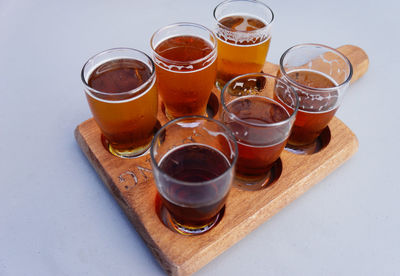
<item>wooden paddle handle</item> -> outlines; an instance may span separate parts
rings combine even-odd
[[[352,45],[345,45],[338,48],[336,49],[340,52],[346,56],[350,61],[353,67],[353,75],[351,80],[350,83],[352,83],[357,80],[367,72],[369,64],[369,59],[367,55],[364,50],[359,47]]]
[[[359,47],[352,45],[344,45],[336,49],[346,56],[350,61],[353,67],[353,75],[351,80],[351,84],[352,83],[357,80],[367,72],[369,64],[369,59],[367,55],[364,50]],[[277,75],[279,70],[279,65],[274,64],[267,62],[266,63],[263,68],[263,72],[273,75]]]

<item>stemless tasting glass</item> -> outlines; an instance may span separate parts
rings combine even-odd
[[[232,182],[237,155],[237,144],[229,129],[220,122],[203,116],[188,116],[179,118],[169,122],[160,129],[155,136],[150,150],[152,166],[157,188],[163,204],[168,213],[168,217],[162,219],[164,223],[170,225],[176,232],[186,235],[201,234],[211,229],[221,218],[224,205]]]
[[[294,90],[285,82],[274,76],[262,73],[251,73],[236,77],[226,84],[221,94],[221,104],[222,106],[221,117],[222,122],[231,129],[237,141],[238,147],[238,159],[236,167],[237,184],[241,187],[250,190],[255,190],[263,188],[273,181],[273,177],[271,170],[279,158],[281,153],[285,146],[297,113],[298,101],[298,97]]]
[[[157,122],[158,100],[157,91],[155,85],[155,69],[151,58],[141,51],[128,48],[116,48],[104,51],[90,58],[83,67],[81,75],[87,100],[94,118],[104,137],[109,151],[118,157],[129,158],[139,156],[148,150],[152,140]]]
[[[279,75],[291,85],[299,95],[299,108],[296,120],[294,124],[293,129],[288,141],[287,149],[295,153],[302,154],[310,154],[318,151],[321,147],[321,142],[318,138],[333,117],[341,103],[344,93],[348,86],[353,72],[352,66],[348,59],[343,54],[332,48],[324,45],[316,44],[300,44],[290,48],[284,52],[280,59],[280,71]]]
[[[151,38],[151,46],[156,67],[157,81],[157,85],[159,93],[165,108],[165,112],[168,119],[172,119],[183,116],[196,115],[206,115],[206,111],[208,100],[215,83],[216,73],[216,59],[217,55],[216,42],[216,38],[212,31],[201,25],[192,23],[176,23],[162,28],[155,32]]]
[[[261,1],[253,0],[230,0],[221,3],[215,8],[213,13],[216,26],[216,33],[218,40],[217,79],[217,85],[221,90],[227,81],[239,75],[248,73],[259,72],[262,70],[269,49],[271,37],[271,29],[274,15],[271,9]]]

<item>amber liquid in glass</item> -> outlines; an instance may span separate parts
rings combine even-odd
[[[157,100],[157,92],[155,86],[151,82],[137,92],[127,93],[122,93],[136,89],[148,80],[151,75],[151,69],[141,61],[132,59],[119,59],[107,62],[96,68],[91,74],[88,80],[88,85],[92,88],[100,92],[107,92],[107,94],[92,92],[91,95],[86,94],[93,115],[103,134],[108,141],[111,147],[110,151],[116,151],[117,155],[136,151],[140,152],[149,145],[152,139],[157,119],[157,113],[158,109]]]
[[[288,143],[294,146],[300,146],[312,144],[314,142],[336,113],[338,107],[337,103],[338,97],[338,91],[320,92],[307,92],[304,88],[303,90],[296,88],[295,89],[299,97],[299,108],[297,114]],[[296,82],[305,86],[316,88],[328,88],[337,86],[335,82],[322,74],[313,71],[305,70],[298,70],[287,73],[289,77]]]
[[[190,144],[178,148],[167,154],[161,161],[159,165],[161,170],[170,176],[181,181],[186,181],[186,186],[176,182],[172,179],[162,184],[167,192],[168,198],[161,195],[162,201],[171,214],[174,220],[180,225],[187,228],[201,228],[214,222],[224,204],[227,195],[224,191],[228,190],[229,183],[230,179],[229,175],[220,176],[227,171],[230,165],[224,155],[215,149],[198,144]],[[212,183],[201,185],[200,182],[213,181]],[[201,206],[195,202],[202,202]],[[185,202],[185,204],[181,203],[175,201]]]
[[[191,115],[206,115],[206,109],[208,100],[215,82],[216,74],[216,57],[212,55],[210,58],[206,58],[213,50],[213,46],[208,42],[200,37],[192,36],[178,36],[164,40],[156,47],[155,52],[162,58],[155,58],[157,75],[157,87],[166,109],[166,114],[169,119]],[[199,62],[195,61],[205,58]]]
[[[265,174],[270,170],[274,163],[279,157],[286,144],[287,136],[280,133],[278,128],[262,129],[264,127],[246,127],[243,122],[236,120],[225,122],[231,130],[237,140],[238,146],[238,159],[236,165],[236,172],[239,177],[247,179],[256,179]],[[245,122],[257,124],[271,124],[283,121],[289,118],[287,110],[281,105],[274,101],[261,97],[249,96],[251,97],[241,97],[233,101],[227,105],[228,111],[238,117]],[[267,134],[270,137],[274,137],[273,142],[266,144],[265,142]]]
[[[223,27],[220,26],[217,31],[218,42],[217,77],[217,81],[220,87],[222,88],[224,84],[234,77],[242,74],[260,72],[264,65],[270,44],[270,37],[268,37],[258,33],[256,31],[266,27],[266,23],[256,18],[245,16],[237,15],[222,18],[219,22]],[[242,35],[241,32],[254,32],[254,34]]]

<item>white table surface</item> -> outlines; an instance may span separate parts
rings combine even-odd
[[[212,9],[219,1],[160,0],[156,1],[100,1],[0,0],[0,275],[164,275],[163,271],[80,150],[72,134],[76,126],[91,116],[81,85],[80,70],[89,57],[105,49],[122,46],[140,49],[150,54],[149,38],[157,28],[179,21],[191,21],[212,27]],[[312,42],[338,47],[345,44],[355,44],[365,49],[370,59],[370,67],[365,76],[350,86],[337,116],[354,131],[359,140],[359,150],[351,159],[272,218],[199,271],[195,275],[400,275],[400,219],[399,142],[400,130],[399,47],[400,43],[399,2],[394,0],[370,1],[271,0],[269,4],[276,15],[268,61],[277,63],[284,50],[297,43]]]

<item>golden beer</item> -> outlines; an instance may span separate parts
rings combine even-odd
[[[214,11],[214,17],[216,21],[216,33],[218,40],[217,79],[217,84],[221,90],[226,82],[242,74],[260,72],[264,65],[269,48],[271,39],[270,33],[273,14],[269,7],[258,1],[239,0],[237,1],[226,1],[218,5]]]
[[[142,154],[149,148],[157,122],[158,98],[155,82],[154,66],[150,58],[144,55],[142,61],[135,55],[128,58],[125,53],[121,53],[122,58],[109,59],[111,53],[103,54],[108,57],[104,63],[100,62],[93,62],[96,56],[86,64],[82,72],[82,76],[85,86],[86,97],[94,118],[102,133],[106,139],[108,150],[116,156],[129,158]],[[113,49],[111,56],[119,49]],[[128,48],[123,51],[130,51]]]
[[[155,64],[156,64],[157,86],[160,96],[165,108],[165,113],[168,119],[172,119],[184,116],[195,115],[206,115],[207,104],[212,90],[215,84],[217,68],[216,61],[217,56],[216,41],[215,35],[208,29],[200,25],[192,23],[179,23],[164,27],[157,31],[152,37],[151,42]]]

